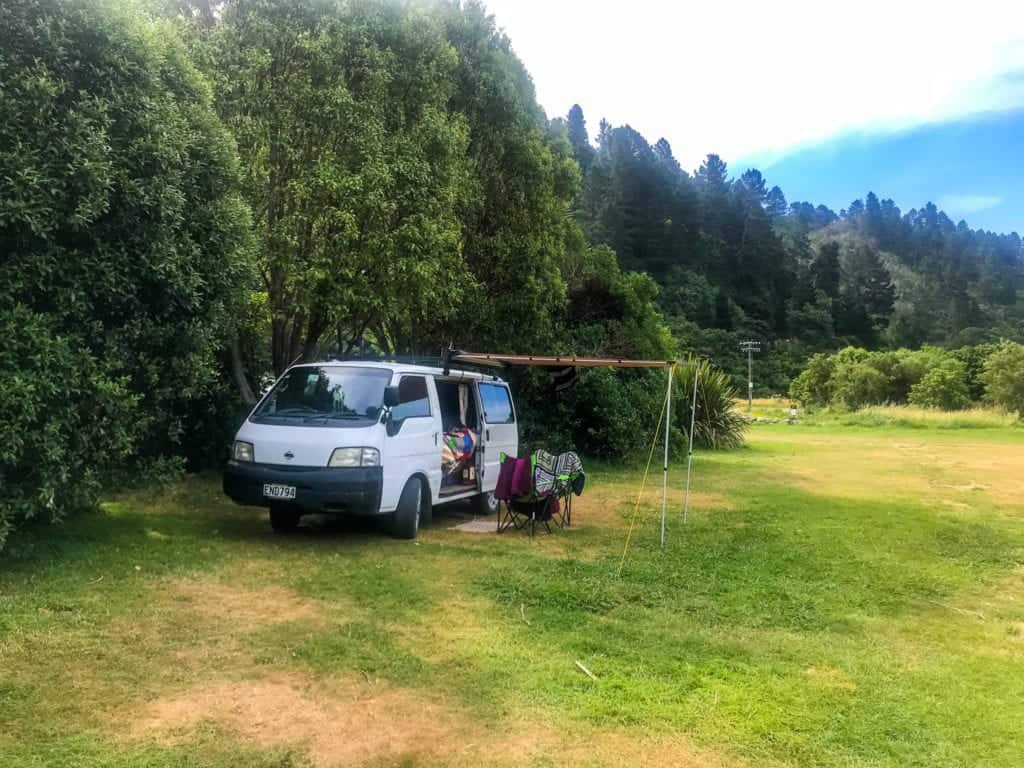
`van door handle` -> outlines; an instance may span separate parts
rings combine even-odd
[[[489,429],[486,429],[485,432],[485,439],[488,441],[490,441],[490,434]]]
[[[438,432],[435,432],[434,435],[434,439],[435,447],[438,443]]]

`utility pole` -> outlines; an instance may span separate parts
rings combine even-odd
[[[740,348],[747,353],[748,359],[748,412],[752,411],[752,396],[753,392],[752,369],[752,354],[755,352],[760,352],[760,342],[751,340],[740,342]]]

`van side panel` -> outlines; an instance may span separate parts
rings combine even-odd
[[[383,485],[380,512],[385,513],[394,511],[407,481],[412,475],[420,474],[428,479],[432,499],[436,499],[440,490],[441,476],[440,450],[441,416],[433,376],[420,374],[402,373],[395,378],[400,392],[407,391],[410,402],[396,406],[393,412],[410,414],[401,419],[401,426],[397,433],[385,436],[382,453]],[[426,404],[418,395],[425,384]]]

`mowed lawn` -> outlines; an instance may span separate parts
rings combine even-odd
[[[1021,766],[1024,741],[1024,431],[1017,429],[906,429],[756,424],[743,451],[696,456],[691,517],[681,524],[683,466],[673,467],[667,548],[656,545],[660,475],[652,478],[621,574],[617,575],[641,470],[591,466],[586,494],[576,503],[576,529],[542,536],[471,534],[450,530],[458,520],[441,512],[417,542],[393,541],[371,528],[314,521],[294,537],[274,537],[262,513],[222,500],[217,477],[188,480],[167,493],[132,494],[109,501],[100,512],[16,536],[0,562],[0,765],[7,766],[746,766]]]

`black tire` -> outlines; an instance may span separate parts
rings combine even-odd
[[[427,482],[421,480],[421,493],[422,491],[420,518],[420,528],[431,526],[433,522],[433,517],[432,504],[429,486]]]
[[[300,511],[292,507],[281,505],[275,505],[270,507],[269,514],[270,523],[272,528],[275,533],[282,534],[292,533],[298,528],[301,515]]]
[[[406,484],[401,494],[397,508],[392,515],[391,526],[391,533],[393,537],[401,539],[414,539],[417,535],[421,520],[423,501],[422,483],[419,478],[411,478]]]
[[[501,502],[495,496],[494,491],[479,494],[472,498],[472,502],[475,514],[479,516],[488,516],[497,513]]]

